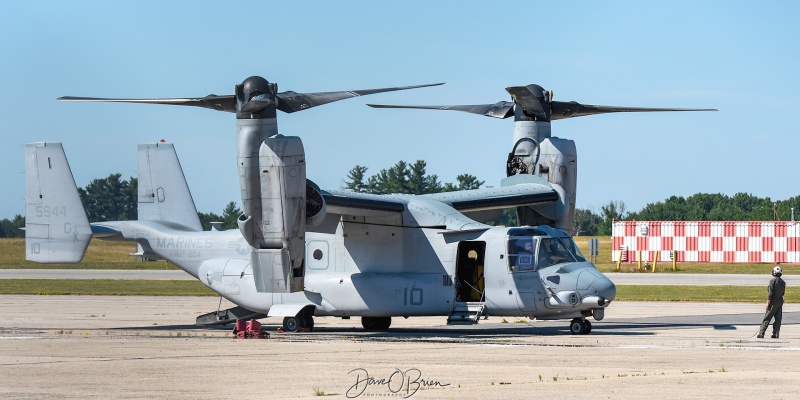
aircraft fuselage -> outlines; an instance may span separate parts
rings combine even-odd
[[[570,236],[548,227],[511,228],[497,227],[468,231],[372,224],[364,221],[348,221],[336,214],[329,214],[324,223],[307,231],[303,290],[292,293],[258,292],[255,287],[249,255],[251,249],[238,230],[192,232],[155,221],[131,221],[94,224],[95,236],[103,237],[101,226],[123,237],[105,237],[109,239],[134,239],[143,246],[146,256],[165,259],[197,278],[205,285],[230,301],[249,310],[267,315],[272,307],[279,304],[313,305],[315,316],[422,316],[449,315],[457,303],[484,303],[484,315],[533,317],[541,319],[573,318],[592,315],[602,320],[602,311],[615,296],[615,286],[590,263],[585,261]],[[544,261],[545,245],[559,244],[564,258],[553,263]],[[530,242],[529,251],[515,249],[524,242]]]

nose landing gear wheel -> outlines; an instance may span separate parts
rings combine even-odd
[[[571,333],[577,335],[584,335],[589,333],[592,329],[591,323],[587,320],[579,318],[574,318],[570,323],[569,328]]]

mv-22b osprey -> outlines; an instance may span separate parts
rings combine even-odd
[[[443,315],[452,324],[476,324],[481,316],[522,316],[540,319],[569,319],[572,334],[588,334],[592,328],[587,316],[600,321],[617,292],[614,284],[587,261],[569,235],[547,226],[493,227],[474,221],[468,215],[494,209],[559,203],[559,192],[548,182],[534,175],[522,174],[505,178],[500,187],[425,195],[372,195],[320,189],[306,177],[306,159],[300,138],[278,135],[276,111],[293,112],[349,97],[414,87],[323,93],[278,92],[276,85],[260,77],[250,77],[236,87],[234,95],[186,99],[104,99],[67,97],[60,100],[132,102],[197,106],[236,113],[238,159],[243,213],[238,220],[238,229],[203,231],[173,145],[164,142],[138,146],[138,220],[88,223],[62,145],[45,141],[26,145],[26,259],[46,263],[79,263],[91,238],[137,241],[145,258],[168,260],[238,306],[198,316],[197,323],[203,325],[266,317],[283,317],[283,330],[292,332],[313,329],[313,316],[360,317],[365,330],[388,330],[392,317]]]

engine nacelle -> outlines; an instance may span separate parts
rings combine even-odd
[[[535,169],[533,173],[553,184],[559,194],[560,199],[557,203],[518,208],[519,225],[549,225],[568,232],[572,232],[574,219],[577,181],[577,154],[574,141],[555,137],[551,137],[542,140]]]
[[[254,279],[257,291],[278,293],[295,292],[303,289],[307,187],[304,149],[300,138],[275,135],[264,140],[259,148],[258,167],[258,180],[251,186],[243,188],[251,201],[251,214],[246,214],[239,218],[238,225],[246,241],[252,246],[251,261]],[[253,190],[252,186],[259,187],[258,191]]]
[[[309,226],[317,226],[323,222],[327,214],[325,201],[318,186],[313,182],[307,179],[306,192],[306,224]]]

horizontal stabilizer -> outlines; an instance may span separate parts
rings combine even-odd
[[[27,143],[25,150],[26,207],[25,214],[26,260],[42,263],[77,263],[81,261],[92,236],[92,232],[61,143],[51,142]]]

